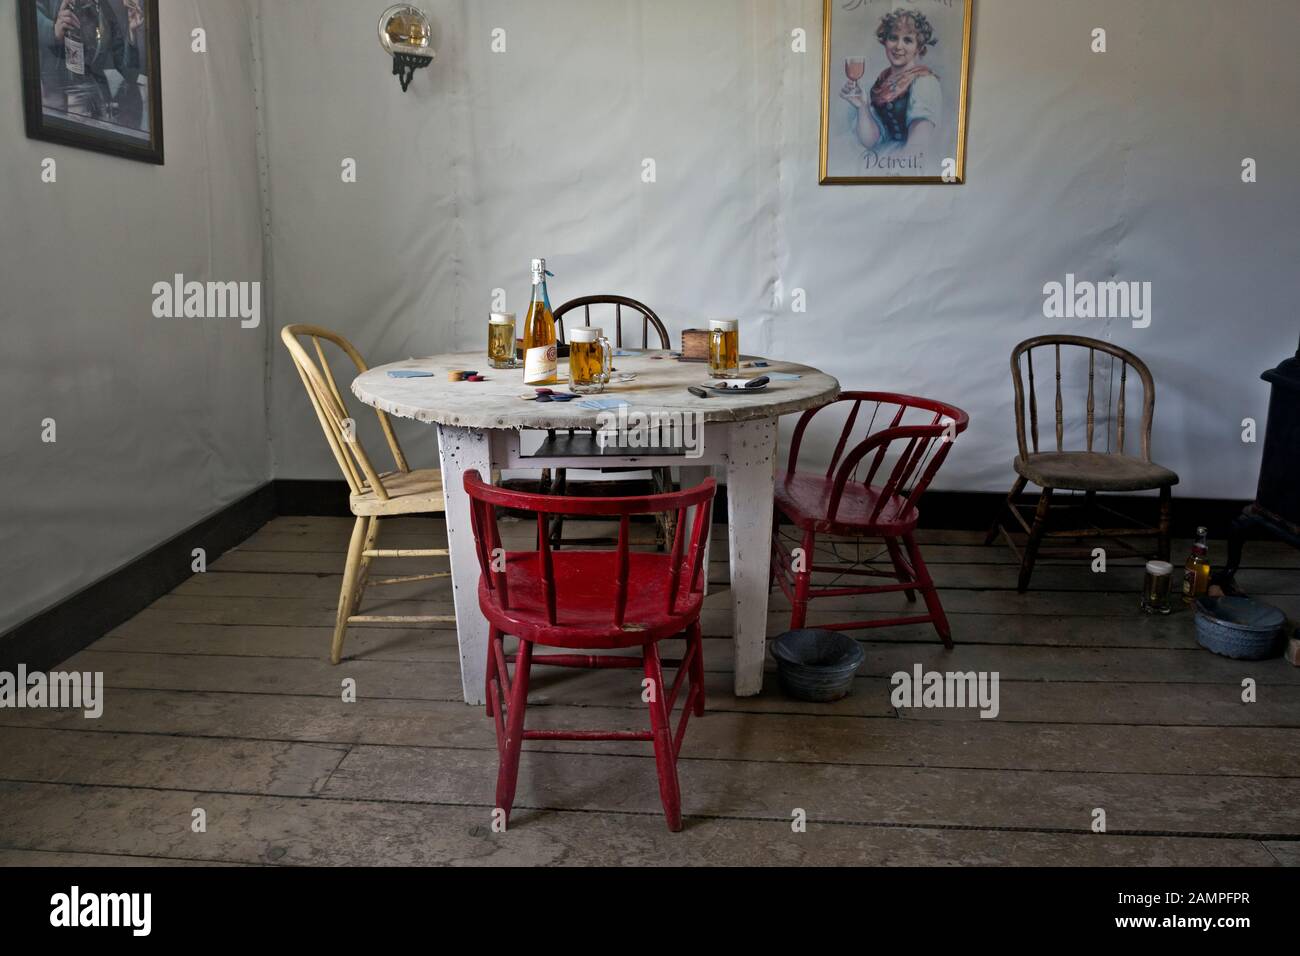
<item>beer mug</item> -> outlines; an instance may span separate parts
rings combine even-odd
[[[578,327],[569,332],[569,379],[571,391],[581,394],[592,394],[601,392],[611,379],[613,350],[609,341],[603,337],[603,329],[596,327]]]
[[[738,320],[733,319],[710,320],[710,339],[709,370],[711,375],[716,378],[738,377],[740,373]]]
[[[515,313],[492,313],[489,319],[488,342],[488,359],[490,367],[494,369],[508,369],[516,367],[516,342],[515,338],[516,318]]]

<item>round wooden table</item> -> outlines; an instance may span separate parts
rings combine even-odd
[[[491,370],[482,351],[411,359],[371,369],[356,378],[351,388],[360,401],[396,416],[434,424],[438,432],[464,696],[467,703],[483,704],[488,627],[477,605],[478,567],[462,476],[473,468],[487,478],[497,469],[634,467],[680,467],[682,487],[693,487],[718,469],[727,490],[736,695],[747,696],[761,692],[765,651],[771,534],[778,417],[825,405],[840,393],[837,379],[811,367],[767,359],[768,367],[743,369],[743,377],[775,376],[764,392],[697,398],[686,389],[710,379],[705,364],[680,362],[663,352],[619,352],[614,359],[615,375],[634,375],[630,381],[615,381],[601,394],[566,403],[525,401],[520,397],[536,391],[522,383],[522,370]],[[610,429],[646,421],[679,425],[688,439],[669,448],[618,440],[608,443],[544,448],[544,455],[521,453],[521,429]],[[447,373],[451,370],[479,370],[487,382],[450,382]],[[586,399],[627,405],[597,409],[581,404]],[[561,383],[550,388],[566,392],[567,363],[560,361]],[[430,373],[427,377],[394,377],[399,370]]]

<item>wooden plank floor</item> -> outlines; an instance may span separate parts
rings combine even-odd
[[[715,534],[704,623],[709,713],[689,727],[681,767],[687,830],[673,835],[664,828],[648,744],[536,742],[526,748],[511,831],[491,832],[496,755],[491,721],[461,702],[453,629],[355,628],[339,668],[325,659],[351,520],[282,517],[59,669],[103,671],[107,692],[101,720],[65,711],[0,711],[0,865],[173,864],[744,864],[1295,865],[1300,858],[1300,672],[1281,660],[1234,663],[1197,647],[1188,613],[1149,619],[1134,610],[1141,572],[1132,565],[1093,575],[1085,564],[1046,563],[1027,596],[1015,593],[1015,568],[1005,547],[983,548],[970,532],[927,532],[922,543],[952,619],[958,647],[947,653],[924,626],[861,633],[868,658],[851,696],[830,706],[786,700],[771,673],[761,698],[732,698],[725,533]],[[535,671],[530,722],[537,725],[640,729],[647,720],[634,673]],[[918,664],[927,669],[998,672],[1001,714],[984,721],[973,711],[891,707],[889,676]],[[1251,544],[1241,583],[1300,618],[1300,555],[1280,545]],[[448,613],[450,588],[444,581],[371,591],[366,607],[393,613]],[[412,517],[385,526],[384,547],[427,546],[442,535],[440,521]],[[861,598],[815,602],[812,621],[861,617]],[[789,605],[774,591],[769,633],[785,629]],[[358,702],[341,702],[342,679],[356,680]],[[1258,701],[1241,702],[1242,679],[1256,681]],[[1107,833],[1092,833],[1093,808],[1105,809]],[[206,833],[190,828],[195,808],[206,811]],[[807,814],[807,832],[791,830],[796,807]],[[896,594],[869,606],[887,609],[902,603]]]

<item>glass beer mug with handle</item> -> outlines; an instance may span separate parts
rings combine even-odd
[[[709,370],[711,375],[716,378],[738,377],[740,373],[738,319],[718,319],[710,321],[710,337]]]
[[[603,336],[603,329],[596,327],[577,327],[569,333],[569,371],[571,391],[580,394],[593,394],[601,392],[611,379],[613,351],[610,341]]]

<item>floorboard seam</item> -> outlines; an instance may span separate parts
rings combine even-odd
[[[1052,728],[1071,727],[1097,727],[1101,728],[1130,727],[1209,729],[1300,729],[1300,724],[1275,724],[1144,723],[1109,721],[1057,721],[1033,720],[999,717],[998,723]],[[709,709],[705,714],[721,714],[821,718],[829,717],[859,720],[881,720],[904,719],[919,723],[940,724],[950,723],[979,725],[976,718],[951,720],[943,718],[913,717],[893,710],[889,713],[869,714],[833,714],[717,707]],[[138,693],[169,694],[205,694],[316,699],[334,699],[335,694],[295,693],[285,691],[219,690],[191,688],[145,687],[105,684],[106,689]],[[644,708],[637,704],[546,702],[529,702],[530,709],[550,707],[582,709],[612,709],[642,712]],[[464,704],[461,697],[428,698],[383,696],[371,695],[367,700],[419,704]],[[0,726],[29,728],[33,726],[25,723],[6,723],[0,716]]]
[[[1040,767],[984,766],[940,763],[870,763],[829,760],[787,760],[729,756],[701,756],[682,753],[679,762],[756,764],[783,767],[791,766],[846,769],[868,769],[909,771],[944,770],[989,773],[1025,774],[1067,774],[1085,776],[1197,777],[1217,779],[1297,780],[1300,774],[1289,774],[1130,770],[1079,769]],[[463,753],[493,753],[498,749],[491,737],[484,746],[377,742],[264,737],[233,737],[229,735],[131,730],[83,730],[73,727],[29,727],[24,730],[72,733],[100,733],[124,736],[154,737],[174,739],[228,741],[234,743],[253,742],[342,748],[342,755],[326,776],[322,790],[349,754],[359,747],[368,748]],[[525,746],[522,753],[549,756],[597,757],[654,760],[653,751],[576,750],[560,748],[535,749]],[[0,782],[18,782],[0,774]]]
[[[1196,831],[1121,829],[1109,829],[1103,834],[1094,833],[1090,828],[1009,826],[920,822],[861,821],[813,818],[809,821],[820,825],[878,829],[902,829],[1004,833],[1031,833],[1109,837],[1173,837],[1177,838],[1287,842],[1300,840],[1300,833],[1270,833],[1223,831]],[[372,804],[469,810],[478,809],[490,812],[496,807],[491,803],[456,803],[373,797],[339,797],[322,794],[293,795],[265,794],[251,791],[197,790],[190,788],[176,788],[105,784],[70,784],[31,780],[10,780],[2,782],[48,786],[201,794],[287,800],[319,800],[340,803]],[[516,802],[513,810],[545,813],[599,815],[660,818],[663,812],[658,809],[640,811],[609,809],[565,808],[533,805]],[[788,816],[743,816],[731,814],[698,814],[683,814],[684,821],[697,820],[754,823],[771,823],[787,829],[791,820]]]
[[[178,863],[199,863],[233,865],[258,865],[260,864],[209,857],[192,857],[164,856],[152,854],[137,854],[106,850],[75,850],[63,848],[19,846],[0,844],[0,852],[18,852],[42,854],[58,854],[88,856],[96,856]]]

